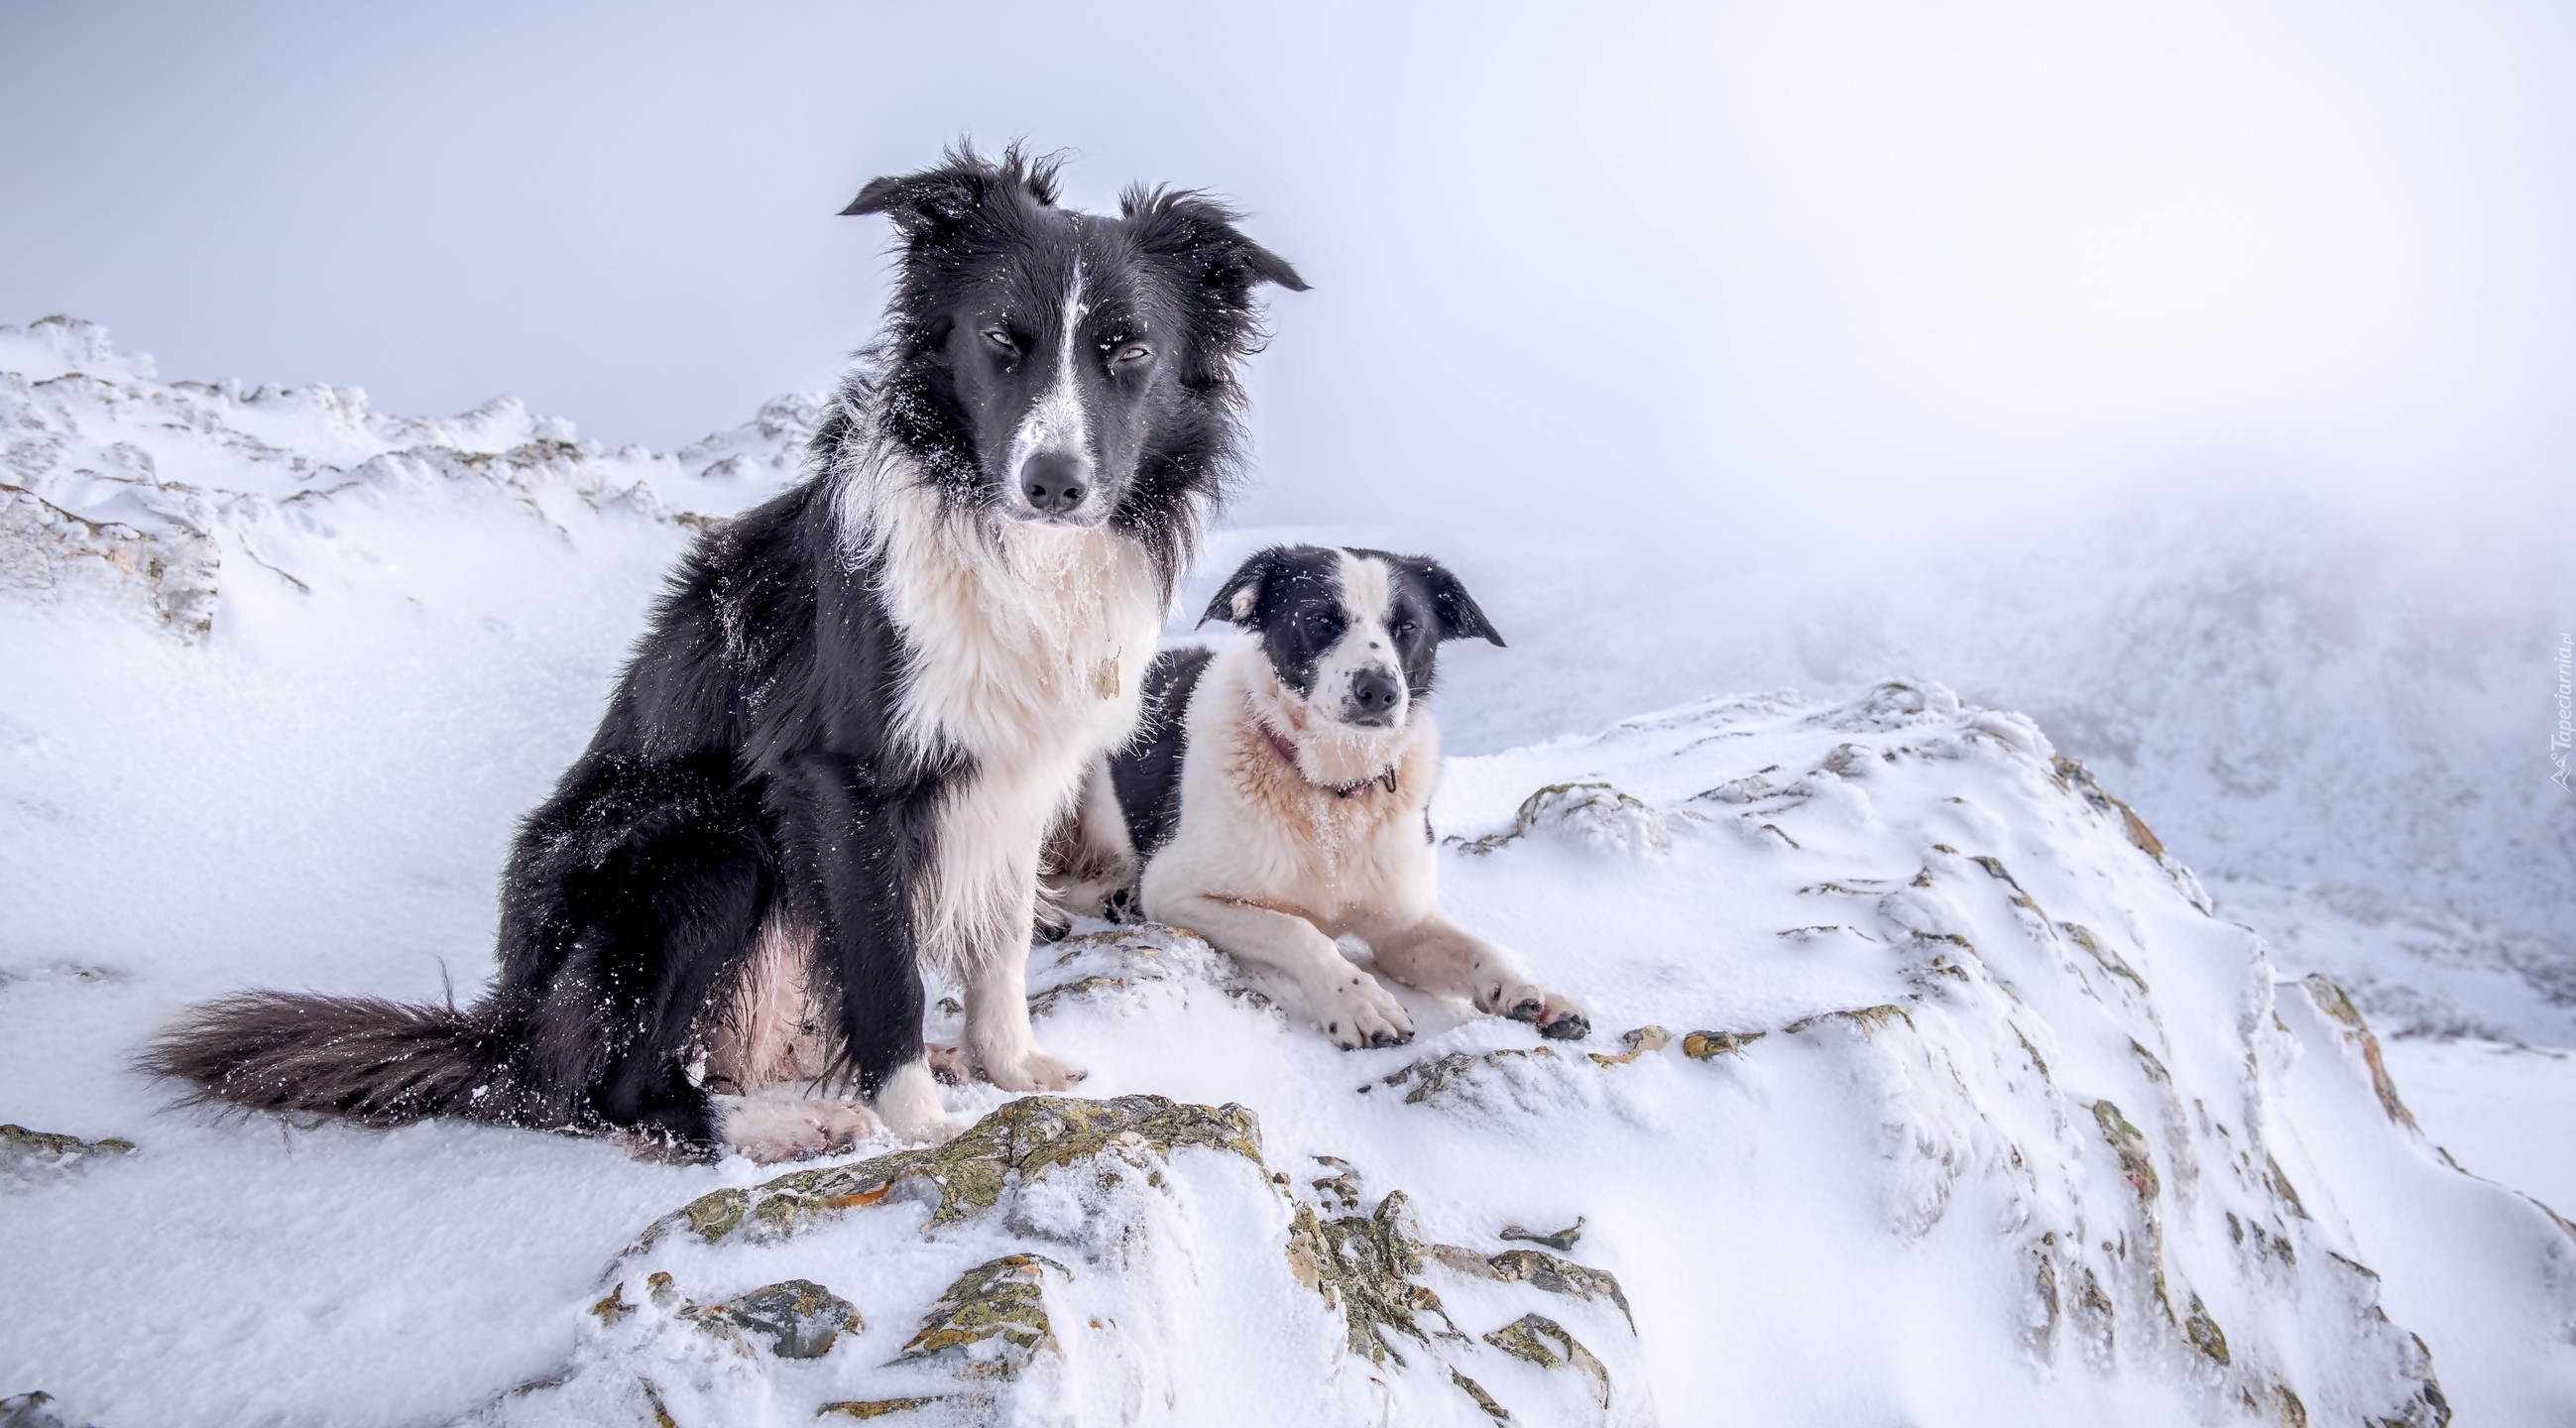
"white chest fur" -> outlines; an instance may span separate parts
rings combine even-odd
[[[1165,613],[1151,561],[1136,542],[1107,528],[1075,529],[1012,521],[970,521],[947,509],[934,491],[914,481],[880,480],[864,493],[867,542],[878,558],[881,597],[909,647],[907,675],[894,715],[899,739],[925,758],[952,750],[970,756],[974,769],[941,810],[936,865],[915,892],[915,924],[924,961],[956,972],[975,959],[1026,945],[1043,836],[1070,802],[1091,759],[1127,736],[1137,720],[1141,680]]]
[[[1417,709],[1402,731],[1365,731],[1300,721],[1257,644],[1227,648],[1210,664],[1190,705],[1180,828],[1148,873],[1150,907],[1155,883],[1290,909],[1336,931],[1350,910],[1424,907],[1435,894],[1434,860],[1424,842],[1424,813],[1440,773],[1438,729],[1426,709]],[[1397,785],[1391,792],[1372,783],[1356,796],[1342,799],[1318,780],[1344,785],[1392,767]],[[1265,723],[1293,742],[1307,768],[1287,764],[1264,731]]]

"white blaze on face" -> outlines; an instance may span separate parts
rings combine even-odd
[[[1078,258],[1065,298],[1056,371],[1048,390],[1030,407],[1013,435],[1007,461],[1012,483],[1012,505],[1025,505],[1024,467],[1031,457],[1050,452],[1073,457],[1088,470],[1094,467],[1087,414],[1076,379],[1076,340],[1081,316],[1085,313],[1082,272]]]
[[[1340,719],[1350,696],[1354,677],[1364,672],[1379,671],[1394,678],[1398,702],[1391,728],[1401,728],[1409,711],[1409,691],[1388,626],[1393,596],[1393,574],[1383,560],[1339,551],[1341,602],[1348,627],[1319,663],[1310,703],[1331,718]]]

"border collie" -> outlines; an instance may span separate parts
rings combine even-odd
[[[1460,637],[1504,641],[1458,579],[1435,561],[1370,550],[1297,546],[1268,549],[1247,561],[1218,592],[1204,619],[1230,622],[1259,636],[1218,651],[1178,650],[1159,655],[1146,675],[1147,716],[1134,744],[1096,763],[1081,802],[1050,848],[1063,906],[1088,912],[1113,902],[1142,864],[1137,900],[1147,918],[1198,930],[1232,957],[1293,983],[1318,1026],[1342,1048],[1400,1044],[1413,1036],[1408,1013],[1384,987],[1344,955],[1334,939],[1352,933],[1368,943],[1378,970],[1408,985],[1535,1025],[1548,1038],[1586,1037],[1589,1019],[1577,1003],[1537,987],[1505,951],[1457,927],[1440,909],[1427,808],[1440,772],[1439,730],[1428,708],[1439,644]]]
[[[844,212],[887,215],[900,237],[899,276],[881,335],[841,387],[796,488],[702,535],[668,582],[590,746],[520,829],[505,870],[496,979],[471,1007],[252,991],[198,1007],[159,1038],[144,1064],[241,1107],[334,1114],[378,1126],[445,1114],[526,1127],[619,1131],[700,1154],[728,1145],[765,1159],[827,1149],[882,1125],[915,1140],[949,1132],[923,1052],[924,966],[963,984],[967,1063],[1007,1091],[1062,1088],[1081,1074],[1035,1045],[1023,989],[1043,840],[1102,751],[1128,738],[1174,583],[1237,471],[1241,442],[1236,364],[1262,341],[1256,287],[1306,288],[1291,266],[1237,231],[1237,214],[1196,191],[1130,188],[1113,218],[1058,206],[1054,163],[1012,149],[991,161],[962,146],[930,170],[871,181]],[[875,1111],[816,1091],[851,1083]]]

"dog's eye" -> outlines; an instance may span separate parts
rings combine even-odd
[[[1126,345],[1117,351],[1113,360],[1118,363],[1123,364],[1141,361],[1151,356],[1151,350],[1142,343]]]
[[[1397,638],[1406,638],[1416,633],[1420,628],[1419,623],[1409,620],[1399,622],[1393,627],[1392,632]]]
[[[995,348],[1004,353],[1016,354],[1020,350],[1019,345],[1004,327],[994,326],[984,330],[981,335]]]

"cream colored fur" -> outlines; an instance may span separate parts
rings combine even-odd
[[[701,1031],[702,1073],[706,1086],[723,1091],[752,1094],[789,1081],[821,1082],[834,1071],[840,1042],[836,1007],[826,1005],[809,978],[813,934],[774,915],[763,924],[735,985]]]
[[[1334,938],[1352,933],[1370,945],[1378,971],[1424,991],[1467,999],[1480,1011],[1546,1021],[1581,1008],[1534,985],[1505,951],[1455,926],[1438,906],[1436,850],[1427,843],[1425,812],[1439,777],[1440,745],[1436,723],[1425,708],[1407,707],[1393,728],[1359,728],[1332,717],[1348,679],[1319,676],[1310,700],[1282,685],[1259,644],[1243,640],[1220,651],[1203,672],[1188,708],[1178,830],[1142,871],[1141,901],[1150,919],[1197,930],[1242,963],[1280,975],[1298,991],[1317,1024],[1340,1046],[1357,1047],[1410,1036],[1411,1019],[1393,995],[1344,955]],[[1355,614],[1351,631],[1324,667],[1358,667],[1383,625]],[[1382,610],[1386,586],[1384,569],[1355,581],[1345,557],[1346,605]],[[1344,800],[1331,790],[1392,769],[1395,783]],[[1292,769],[1262,731],[1277,732],[1298,754]],[[1347,592],[1373,590],[1375,601],[1362,606]]]
[[[720,1120],[722,1142],[755,1161],[764,1163],[841,1150],[885,1129],[884,1121],[866,1106],[834,1097],[810,1095],[805,1087],[783,1083],[751,1095],[718,1095],[710,1098]]]
[[[812,934],[774,917],[764,923],[736,984],[702,1033],[700,1076],[712,1090],[721,1141],[755,1161],[767,1162],[841,1149],[885,1128],[877,1114],[849,1099],[832,1083],[840,1040],[834,1008],[818,995],[809,975]]]

